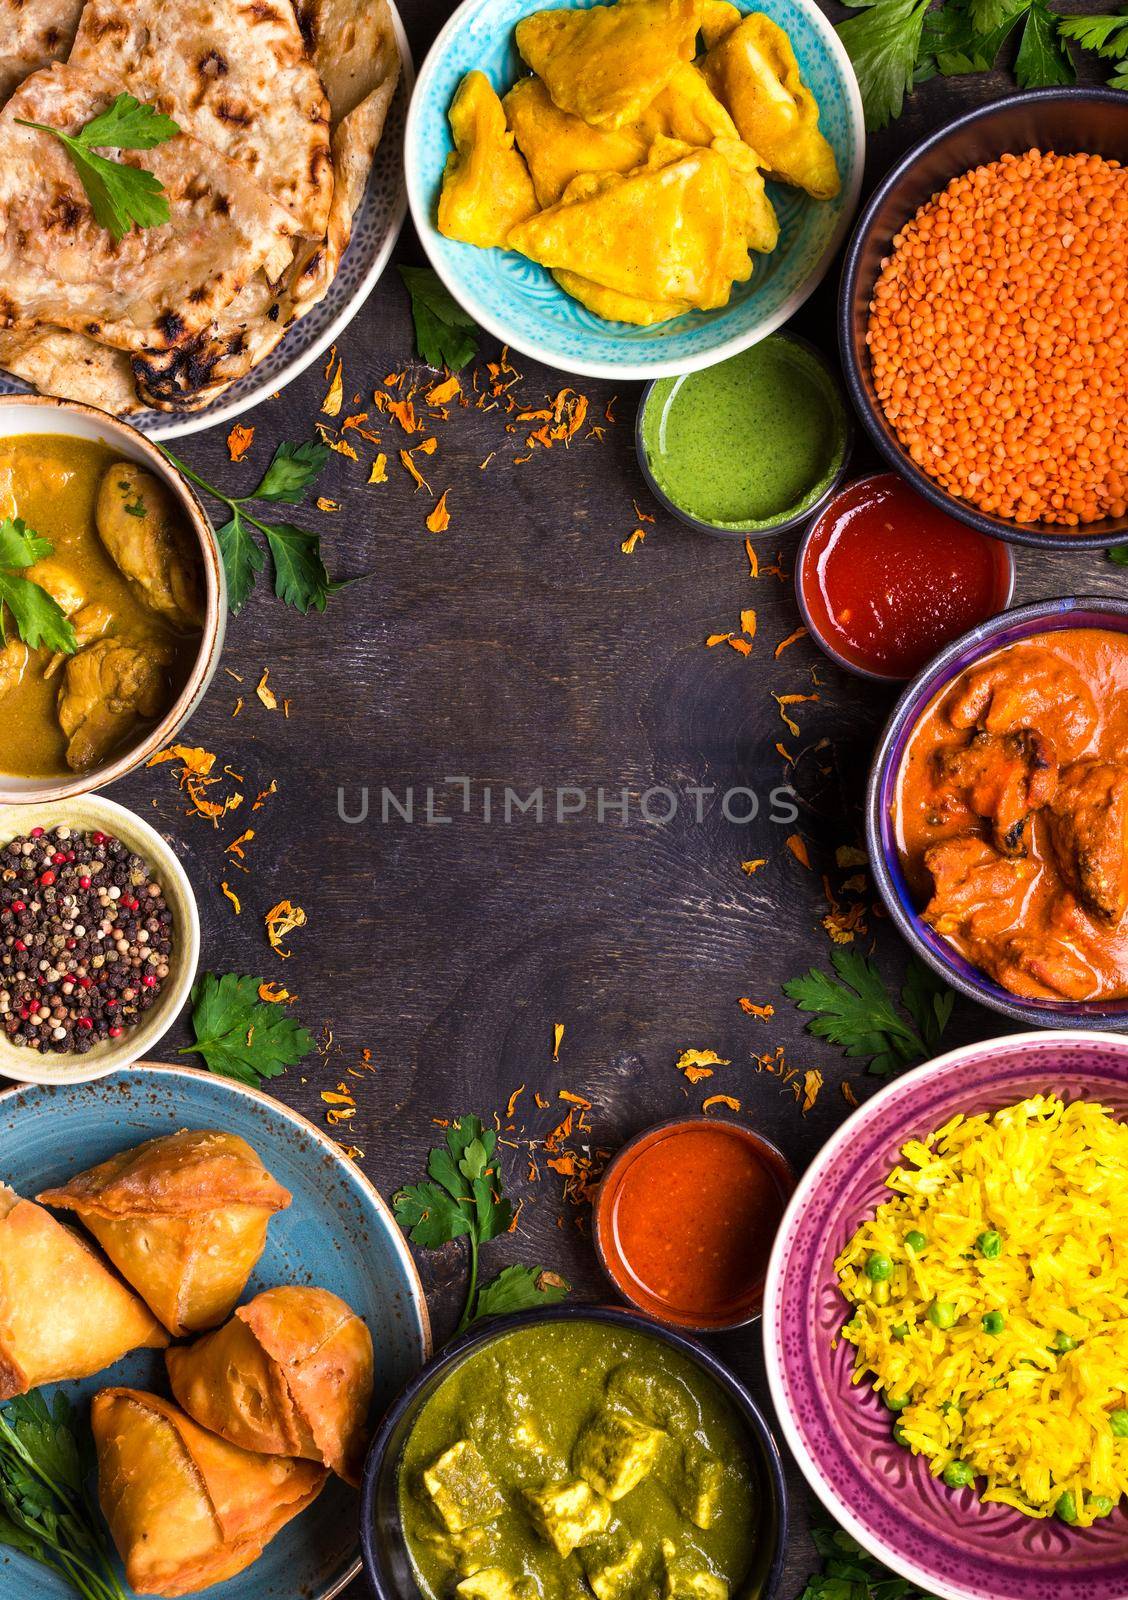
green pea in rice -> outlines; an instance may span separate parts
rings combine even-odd
[[[835,1263],[841,1290],[854,1309],[842,1335],[856,1347],[853,1382],[871,1378],[875,1389],[894,1403],[900,1441],[928,1458],[931,1473],[940,1478],[955,1461],[971,1468],[984,1501],[1004,1503],[1036,1518],[1054,1514],[1084,1527],[1106,1514],[1128,1490],[1128,1440],[1110,1419],[1128,1404],[1128,1128],[1098,1104],[1046,1094],[989,1114],[956,1117],[923,1141],[909,1141],[886,1185],[896,1195],[860,1226]],[[875,1282],[865,1270],[874,1253],[891,1258],[892,1274]],[[905,1236],[915,1230],[927,1236],[926,1252],[906,1248]]]

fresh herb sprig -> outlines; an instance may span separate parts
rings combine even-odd
[[[501,1171],[496,1152],[497,1135],[472,1114],[457,1118],[447,1131],[444,1145],[431,1149],[427,1163],[428,1180],[399,1190],[393,1201],[396,1220],[416,1244],[432,1250],[460,1238],[467,1238],[470,1257],[470,1276],[465,1304],[456,1332],[461,1332],[476,1319],[556,1303],[568,1293],[569,1286],[560,1276],[541,1267],[510,1266],[479,1289],[480,1247],[509,1230],[515,1217],[510,1201],[504,1196]]]
[[[398,270],[410,296],[417,352],[426,365],[456,372],[473,359],[477,351],[477,325],[452,297],[432,269],[400,266]]]
[[[858,78],[868,128],[876,131],[901,114],[905,96],[919,83],[937,75],[952,76],[992,70],[1004,46],[1018,33],[1018,44],[1013,63],[1014,76],[1022,89],[1073,84],[1077,76],[1070,45],[1094,52],[1116,65],[1109,86],[1128,90],[1128,12],[1074,16],[1061,13],[1043,0],[943,0],[936,6],[929,0],[844,0],[857,13],[837,26]]]
[[[305,615],[312,609],[324,612],[328,599],[346,585],[330,579],[323,561],[320,537],[289,522],[265,523],[246,509],[251,503],[299,504],[322,471],[331,453],[326,445],[312,440],[300,444],[280,443],[258,486],[248,495],[231,496],[199,475],[162,446],[163,451],[191,482],[228,507],[231,518],[216,530],[227,578],[229,608],[238,615],[267,559],[252,529],[264,536],[274,564],[276,596]]]
[[[16,1549],[66,1579],[84,1600],[126,1600],[125,1592],[115,1574],[101,1518],[86,1489],[92,1462],[92,1442],[87,1434],[75,1431],[72,1409],[64,1394],[57,1392],[50,1410],[40,1392],[9,1401],[0,1411],[0,1544]]]
[[[252,1086],[280,1075],[286,1068],[297,1064],[316,1048],[312,1035],[287,1012],[283,1003],[263,1001],[258,993],[263,980],[247,975],[206,973],[192,989],[192,1023],[196,1041],[179,1053],[199,1053],[210,1071]]]
[[[31,648],[46,647],[69,656],[75,652],[77,644],[74,628],[53,596],[39,584],[20,574],[53,554],[53,545],[29,528],[21,518],[0,519],[0,643],[6,643],[9,618],[21,640]]]
[[[830,953],[837,978],[816,969],[783,985],[783,991],[802,1011],[814,1014],[807,1031],[843,1047],[848,1058],[869,1058],[869,1072],[884,1077],[937,1053],[954,1004],[955,994],[916,958],[911,958],[899,999],[909,1019],[902,1015],[875,964],[857,951],[839,948]]]
[[[821,1570],[810,1577],[798,1600],[934,1600],[931,1595],[910,1581],[896,1576],[883,1567],[846,1533],[837,1527],[817,1525],[811,1529],[811,1536],[823,1564]]]
[[[97,148],[140,150],[153,148],[174,138],[181,130],[173,119],[126,93],[119,94],[110,106],[73,135],[43,123],[16,118],[17,123],[51,135],[63,145],[76,170],[98,223],[120,243],[133,226],[144,228],[158,226],[168,221],[171,213],[162,182],[150,170],[97,154]]]

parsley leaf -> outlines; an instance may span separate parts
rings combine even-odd
[[[1032,0],[1014,66],[1015,77],[1020,87],[1026,89],[1072,84],[1076,79],[1076,72],[1067,45],[1058,33],[1059,19],[1050,13],[1043,0]]]
[[[1128,546],[1119,546],[1108,549],[1107,553],[1107,557],[1109,561],[1115,564],[1123,566],[1128,566]]]
[[[331,455],[328,445],[314,440],[308,440],[296,445],[285,441],[278,445],[262,479],[250,498],[262,501],[283,502],[291,504],[300,503],[304,493],[317,479]]]
[[[19,569],[32,568],[37,561],[53,554],[53,545],[30,529],[21,518],[0,519],[0,642],[7,641],[7,625],[10,618],[19,638],[30,648],[45,647],[70,656],[76,652],[77,644],[74,628],[53,596],[33,580],[19,575]]]
[[[902,1017],[874,962],[854,950],[839,948],[830,953],[837,978],[816,969],[783,985],[783,991],[802,1011],[814,1014],[807,1031],[842,1047],[849,1058],[869,1058],[869,1072],[882,1077],[925,1058],[936,1051],[954,1005],[954,996],[921,962],[912,959],[900,997],[912,1023]]]
[[[812,1539],[823,1564],[821,1570],[810,1577],[799,1600],[933,1600],[932,1596],[908,1580],[900,1578],[884,1568],[846,1533],[835,1526],[816,1524],[811,1530]]]
[[[63,145],[75,167],[98,223],[120,243],[133,226],[152,227],[169,221],[170,210],[162,182],[147,169],[98,155],[95,147],[136,150],[153,148],[175,137],[181,131],[174,120],[128,94],[119,94],[109,107],[73,136],[48,125],[16,117],[17,123],[51,135]]]
[[[416,1244],[431,1250],[465,1236],[470,1248],[470,1276],[466,1300],[457,1331],[462,1332],[474,1319],[535,1305],[553,1303],[569,1291],[565,1281],[541,1268],[509,1267],[479,1290],[479,1247],[512,1228],[515,1212],[504,1194],[499,1163],[496,1158],[497,1135],[472,1114],[456,1119],[446,1132],[445,1143],[429,1151],[426,1181],[402,1189],[392,1198],[396,1220]]]
[[[397,268],[410,296],[417,352],[426,364],[436,369],[446,367],[453,373],[465,366],[477,353],[477,324],[456,302],[432,269],[401,266]]]
[[[215,531],[226,573],[229,609],[236,615],[240,612],[254,586],[257,574],[265,565],[265,556],[236,507],[230,520]]]
[[[260,978],[229,973],[218,976],[209,972],[192,989],[192,1023],[197,1042],[179,1053],[200,1053],[210,1071],[253,1086],[263,1079],[273,1079],[306,1057],[315,1048],[312,1036],[289,1015],[284,1005],[263,1001],[259,996]]]
[[[330,580],[322,558],[320,536],[289,523],[269,525],[255,522],[265,535],[274,561],[276,595],[285,603],[294,607],[304,615],[311,609],[323,612],[330,596],[345,585]]]
[[[925,16],[931,0],[862,0],[862,9],[838,25],[837,32],[851,59],[862,96],[867,130],[878,131],[900,115],[905,95],[913,86]]]

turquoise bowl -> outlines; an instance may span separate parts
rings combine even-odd
[[[644,328],[602,320],[564,293],[544,269],[515,252],[480,248],[449,240],[438,232],[434,218],[444,165],[453,147],[446,113],[460,80],[471,69],[481,69],[502,94],[526,71],[513,42],[517,21],[544,8],[540,0],[464,0],[438,35],[419,75],[404,134],[408,198],[415,225],[431,262],[453,296],[489,333],[528,356],[569,373],[621,379],[648,379],[700,369],[742,351],[786,323],[822,280],[850,225],[859,197],[864,161],[864,128],[861,101],[853,69],[832,27],[813,0],[736,0],[742,11],[764,11],[789,34],[804,79],[820,105],[820,126],[835,152],[843,185],[832,201],[815,201],[799,190],[773,183],[767,187],[781,224],[780,244],[770,256],[755,255],[752,279],[734,286],[728,306],[707,312],[690,312],[665,324]]]
[[[314,1284],[338,1294],[368,1322],[376,1352],[373,1425],[429,1358],[431,1345],[426,1305],[410,1252],[384,1201],[362,1172],[327,1135],[274,1099],[224,1078],[188,1068],[143,1065],[82,1085],[17,1088],[0,1095],[0,1179],[28,1198],[131,1146],[181,1129],[221,1129],[246,1139],[293,1197],[292,1205],[271,1220],[266,1247],[242,1299],[280,1283]],[[218,1600],[330,1600],[359,1572],[358,1493],[333,1477],[312,1506],[285,1527],[247,1571],[207,1591]],[[101,1387],[126,1386],[170,1394],[161,1351],[139,1350],[92,1379],[43,1388],[49,1404],[57,1387],[67,1394],[84,1426],[88,1401]],[[9,1600],[74,1600],[74,1592],[63,1579],[18,1552],[0,1545],[0,1594]]]

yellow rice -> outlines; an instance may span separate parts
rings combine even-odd
[[[885,1181],[895,1195],[862,1224],[835,1263],[842,1291],[855,1310],[842,1335],[857,1347],[853,1382],[869,1377],[887,1400],[909,1401],[893,1418],[901,1442],[927,1457],[934,1477],[956,1462],[972,1468],[982,1500],[1010,1505],[1034,1518],[1058,1514],[1086,1527],[1128,1493],[1128,1440],[1115,1433],[1111,1415],[1128,1405],[1128,1128],[1098,1104],[1046,1094],[990,1114],[955,1118],[925,1140],[903,1145],[903,1161]],[[927,1313],[933,1301],[951,1303],[957,1319],[948,1330],[935,1326]],[[891,1258],[892,1273],[876,1282],[865,1271],[873,1251]],[[998,1259],[986,1259],[976,1241],[992,1229],[1002,1237]],[[985,1332],[981,1320],[992,1311],[1006,1319],[1001,1333]],[[927,1237],[918,1255],[904,1240],[914,1229]],[[1063,1354],[1053,1347],[1061,1334],[1078,1342]]]

